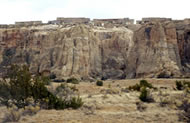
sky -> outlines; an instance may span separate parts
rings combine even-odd
[[[46,23],[49,20],[54,20],[58,17],[85,17],[93,19],[96,18],[123,18],[128,17],[133,19],[138,20],[144,17],[165,17],[169,18],[178,19],[190,18],[189,10],[190,0],[0,0],[0,24],[12,24],[16,21],[30,21],[41,20]]]

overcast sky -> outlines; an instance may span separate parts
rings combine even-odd
[[[49,20],[53,20],[57,17],[87,17],[92,19],[95,18],[121,18],[128,17],[134,19],[140,19],[143,17],[168,17],[172,18],[177,19],[189,18],[190,16],[189,11],[190,13],[190,0],[0,0],[0,24],[10,24],[18,21],[43,20],[41,21],[46,22]]]

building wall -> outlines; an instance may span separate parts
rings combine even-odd
[[[142,23],[153,22],[161,22],[168,21],[172,21],[172,19],[170,18],[142,18]]]
[[[27,21],[23,22],[15,22],[15,25],[24,26],[34,25],[38,25],[42,24],[42,21]]]
[[[108,25],[113,24],[114,27],[114,25],[117,26],[124,26],[130,24],[134,24],[134,20],[132,19],[126,18],[123,18],[119,19],[94,19],[93,21],[95,26],[97,26]]]
[[[57,19],[57,23],[61,23],[59,24],[64,23],[89,23],[90,21],[90,19],[88,18],[66,18],[58,17]]]

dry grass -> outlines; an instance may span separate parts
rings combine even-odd
[[[42,122],[51,123],[53,122],[60,123],[64,122],[69,123],[114,123],[129,123],[136,122],[134,123],[151,122],[158,123],[162,122],[169,123],[176,123],[180,122],[178,117],[179,111],[177,107],[178,105],[182,105],[178,98],[183,95],[183,91],[174,90],[175,86],[175,80],[171,79],[146,79],[151,83],[159,89],[151,92],[153,97],[156,101],[153,103],[144,103],[139,100],[139,92],[124,90],[129,86],[138,83],[140,79],[135,79],[133,80],[116,80],[104,81],[104,86],[96,86],[95,81],[94,83],[80,82],[76,87],[79,91],[79,93],[82,98],[84,102],[84,106],[82,108],[75,110],[71,109],[61,110],[41,110],[35,115],[31,116],[27,115],[22,117],[19,122],[23,123],[30,122]],[[60,84],[58,83],[52,84],[52,88],[55,88]]]

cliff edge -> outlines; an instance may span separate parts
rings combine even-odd
[[[148,22],[141,24],[130,24],[126,26],[101,27],[88,24],[75,24],[68,26],[49,24],[7,28],[0,28],[0,72],[2,76],[10,64],[29,64],[31,72],[36,72],[41,73],[46,72],[50,74],[53,73],[58,77],[67,77],[74,76],[83,79],[95,78],[104,79],[123,79],[128,78],[151,77],[188,77],[190,72],[190,24],[184,21],[173,21],[159,22],[156,21],[152,22]]]

